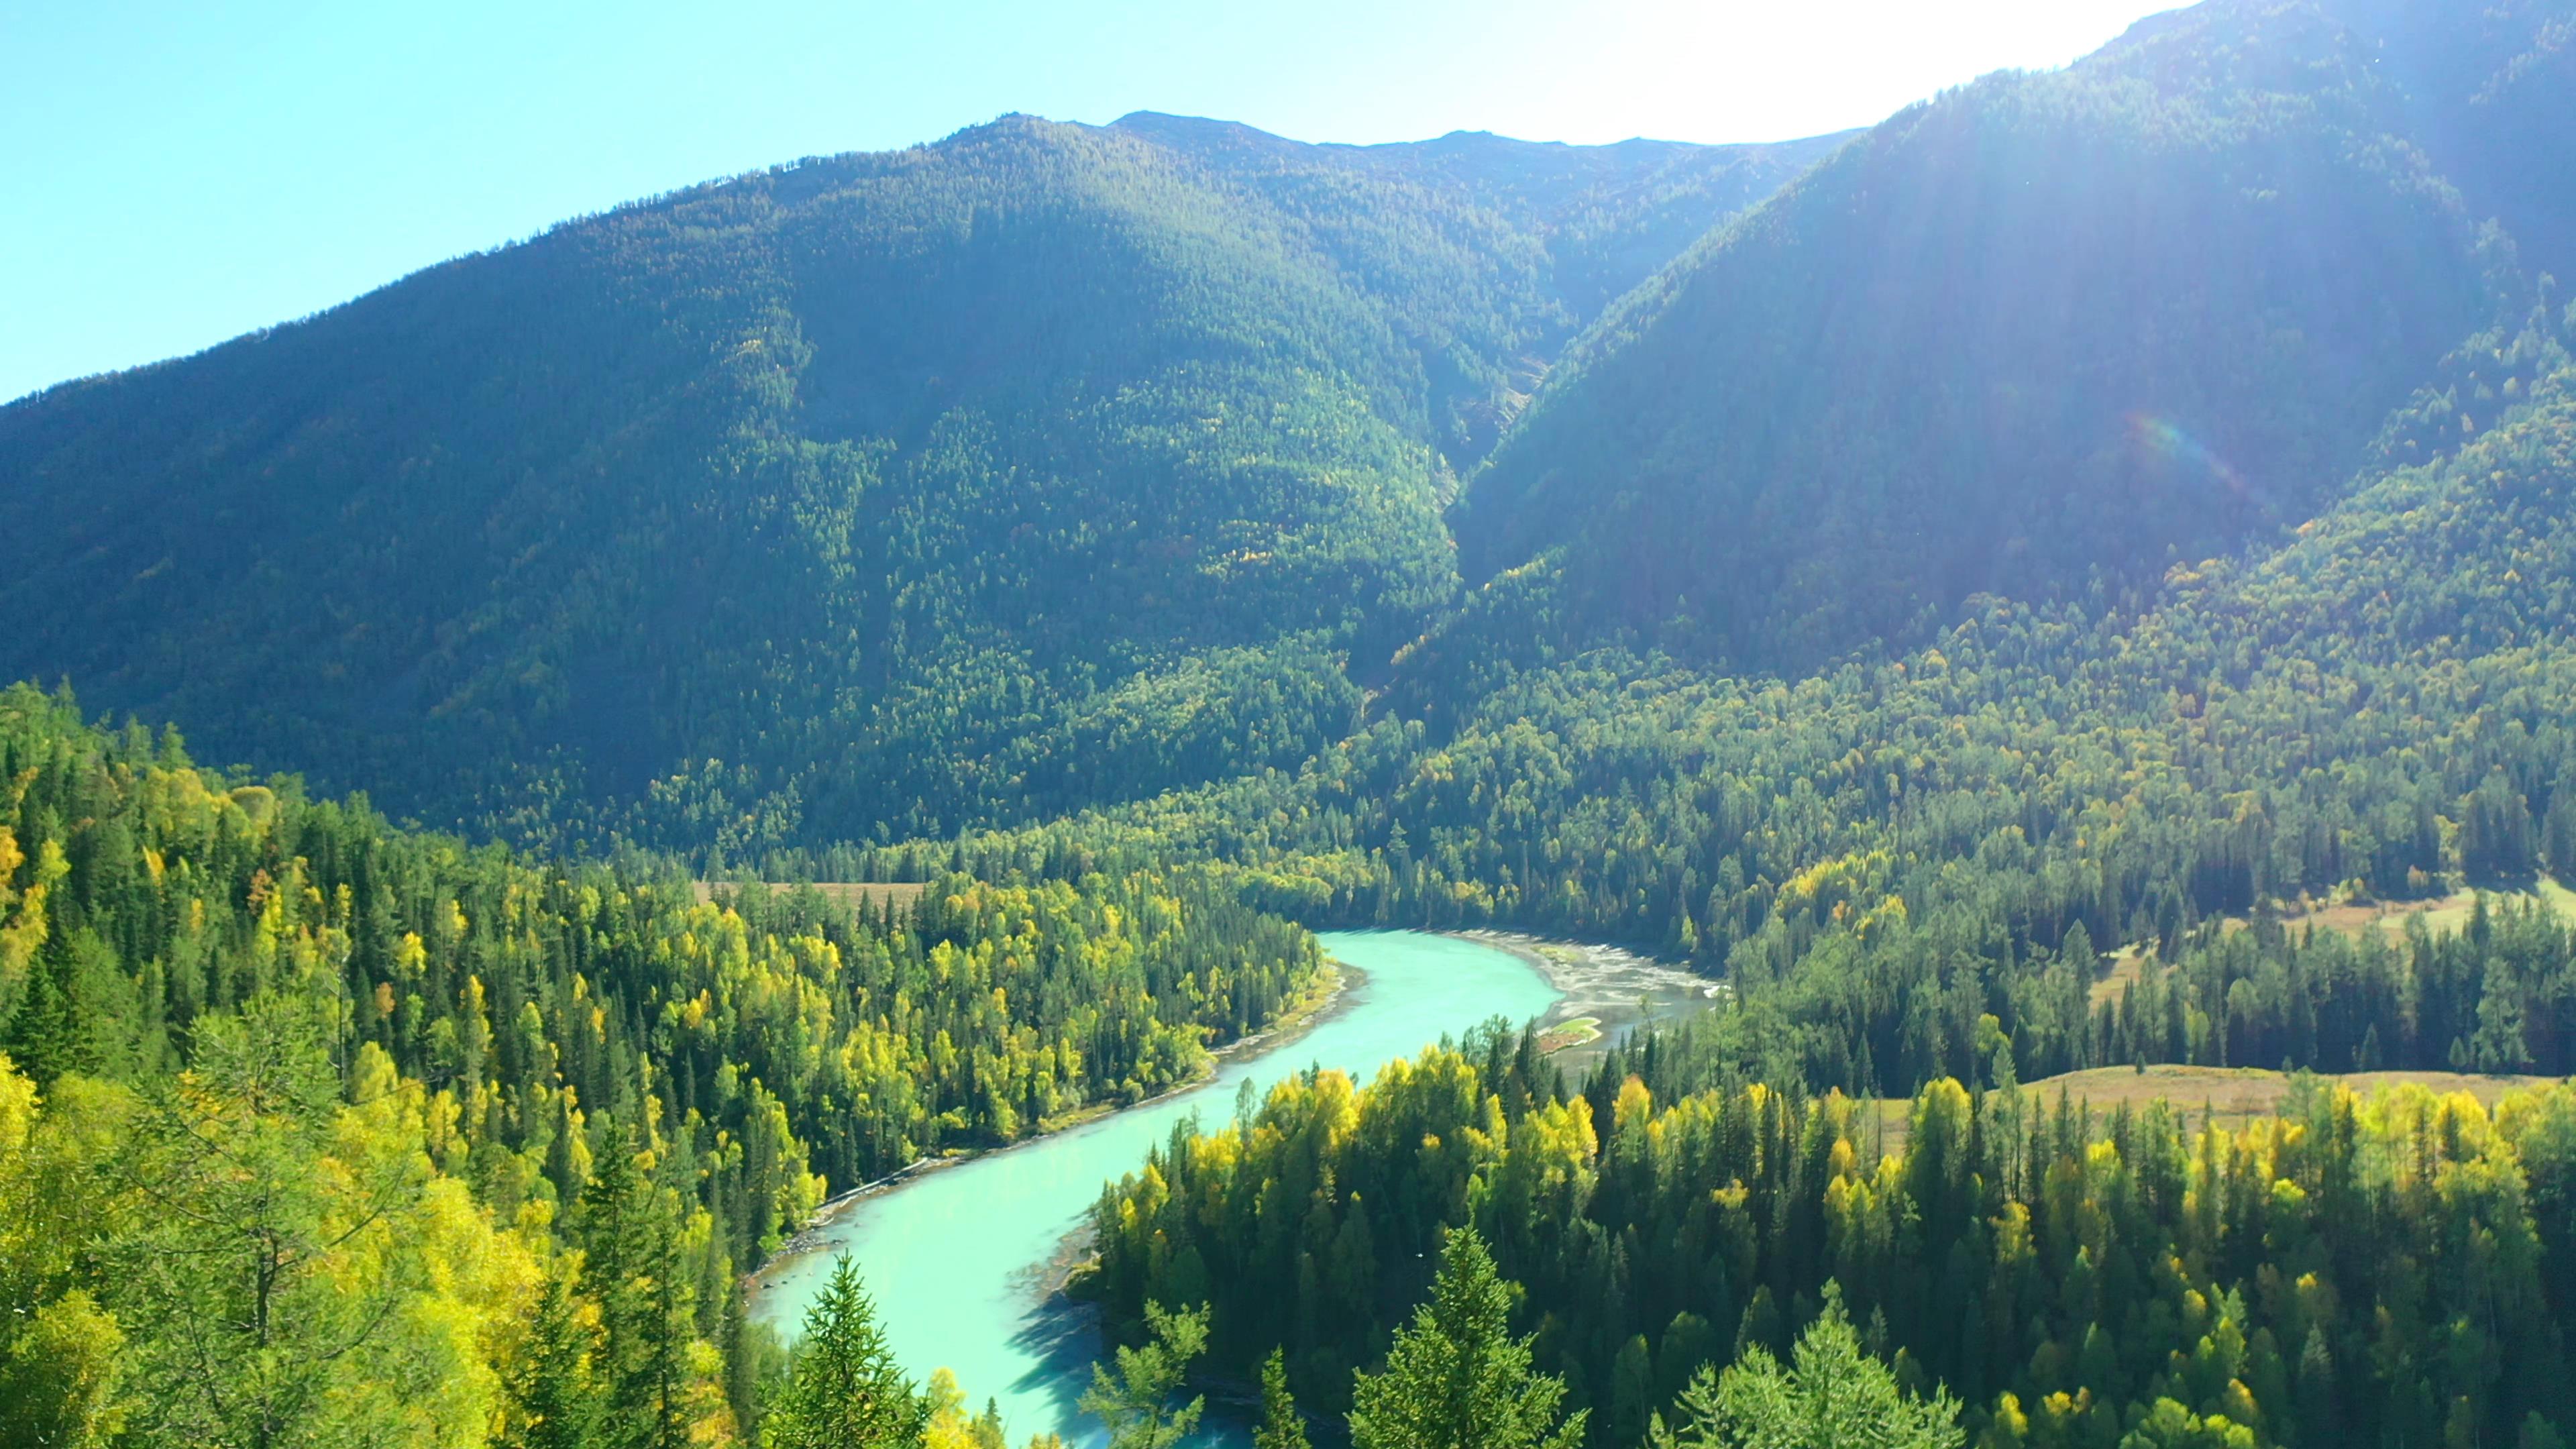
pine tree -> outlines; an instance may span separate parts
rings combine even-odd
[[[1254,1435],[1255,1449],[1310,1449],[1310,1441],[1288,1386],[1283,1350],[1274,1349],[1263,1364],[1261,1374],[1262,1420]]]
[[[1966,1437],[1955,1424],[1959,1406],[1944,1392],[1927,1401],[1905,1393],[1886,1364],[1865,1352],[1844,1310],[1838,1288],[1828,1283],[1823,1314],[1800,1336],[1790,1368],[1784,1368],[1766,1348],[1754,1347],[1721,1374],[1704,1365],[1678,1399],[1684,1423],[1675,1431],[1656,1415],[1647,1438],[1649,1449],[1860,1449],[1959,1449]]]
[[[502,1443],[509,1449],[584,1449],[592,1443],[599,1408],[592,1364],[598,1348],[594,1327],[577,1290],[575,1265],[567,1258],[559,1258],[552,1266],[530,1322],[528,1334],[508,1377],[509,1415]]]
[[[611,1140],[578,1204],[578,1236],[585,1255],[584,1272],[600,1304],[604,1350],[599,1374],[606,1400],[598,1442],[606,1449],[674,1449],[687,1441],[687,1403],[693,1298],[678,1261],[675,1206],[647,1173],[641,1148],[621,1129],[612,1128]]]
[[[1412,1323],[1398,1330],[1381,1373],[1357,1373],[1349,1421],[1354,1449],[1572,1449],[1583,1442],[1587,1411],[1560,1419],[1556,1409],[1565,1392],[1562,1380],[1533,1372],[1531,1340],[1509,1336],[1512,1286],[1502,1279],[1483,1241],[1471,1228],[1448,1232],[1430,1301],[1418,1307]]]
[[[766,1410],[761,1426],[763,1443],[770,1449],[893,1449],[918,1442],[930,1418],[930,1403],[900,1370],[876,1320],[874,1308],[849,1258],[843,1255],[805,1317],[803,1335],[793,1350],[788,1378]]]

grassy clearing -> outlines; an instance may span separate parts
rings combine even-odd
[[[2408,901],[2373,901],[2315,905],[2280,915],[2281,925],[2290,930],[2330,930],[2358,937],[2377,930],[2392,942],[2403,939],[2410,920],[2421,918],[2427,930],[2438,935],[2463,929],[2471,917],[2479,891],[2463,890],[2443,897]],[[2089,1004],[2095,1008],[2114,1003],[2143,977],[2156,958],[2151,948],[2143,944],[2127,947],[2111,956],[2109,970],[2090,987]],[[2542,876],[2531,891],[2484,891],[2496,903],[2538,901],[2571,925],[2576,925],[2576,892],[2551,877]],[[2227,935],[2249,928],[2244,917],[2228,917],[2220,924]]]
[[[1600,1018],[1586,1016],[1573,1018],[1549,1028],[1538,1036],[1537,1045],[1542,1054],[1549,1054],[1596,1041],[1602,1036]]]
[[[2393,937],[2403,935],[2409,918],[2422,917],[2427,928],[2437,934],[2462,928],[2473,910],[2475,895],[2464,890],[2438,899],[2391,902],[2351,902],[2315,908],[2302,914],[2285,916],[2282,924],[2291,929],[2330,930],[2356,936],[2377,928]]]
[[[2109,971],[2091,985],[2088,1004],[2094,1009],[2117,1002],[2127,991],[2142,979],[2149,960],[2153,959],[2151,950],[2142,944],[2125,948],[2111,957]]]
[[[2329,929],[2357,935],[2374,928],[2401,937],[2410,918],[2421,916],[2427,928],[2436,934],[2459,930],[2469,922],[2479,891],[2463,890],[2438,899],[2390,902],[2351,902],[2317,908],[2283,918],[2285,926]],[[2571,924],[2576,924],[2576,893],[2556,880],[2543,875],[2530,891],[2484,891],[2497,902],[2539,902]]]
[[[2291,1091],[2292,1077],[2274,1070],[2161,1064],[2139,1070],[2129,1067],[2097,1068],[2046,1079],[2023,1086],[2025,1096],[2052,1109],[2062,1089],[2070,1100],[2104,1114],[2124,1105],[2135,1109],[2160,1100],[2179,1110],[2192,1129],[2212,1120],[2227,1128],[2276,1113]],[[2556,1078],[2421,1071],[2384,1071],[2333,1075],[2326,1078],[2364,1094],[2405,1084],[2421,1085],[2438,1094],[2466,1091],[2489,1107],[2511,1091],[2557,1082]],[[1907,1134],[1911,1103],[1903,1100],[1881,1100],[1871,1104],[1878,1114],[1885,1151],[1901,1151]]]

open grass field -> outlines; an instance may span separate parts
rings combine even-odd
[[[2470,919],[2478,892],[2465,890],[2437,899],[2389,902],[2352,902],[2315,908],[2302,914],[2284,917],[2283,925],[2294,928],[2327,929],[2356,934],[2375,929],[2402,936],[2410,918],[2420,916],[2435,934],[2461,929]],[[2485,893],[2497,901],[2537,901],[2549,907],[2564,920],[2576,924],[2576,893],[2552,878],[2542,876],[2530,891],[2490,891]]]
[[[2280,917],[2282,926],[2291,930],[2332,930],[2357,937],[2376,930],[2392,941],[2403,939],[2410,920],[2421,918],[2427,929],[2437,935],[2462,929],[2471,918],[2478,892],[2465,889],[2443,897],[2418,900],[2353,902],[2314,906]],[[2093,983],[2088,997],[2093,1007],[2115,1002],[2154,964],[2155,957],[2145,945],[2133,945],[2112,954],[2108,971]],[[2576,926],[2576,891],[2545,875],[2528,891],[2485,891],[2496,902],[2537,901],[2551,908],[2563,921]],[[2222,925],[2229,932],[2248,928],[2245,919],[2230,917]]]
[[[2146,946],[2130,946],[2113,955],[2107,972],[2093,983],[2089,992],[2089,1005],[2097,1010],[2104,1005],[2115,1003],[2142,978],[2148,963],[2154,956]]]
[[[2138,1070],[2128,1067],[2097,1068],[2023,1084],[2024,1095],[2052,1108],[2062,1089],[2070,1100],[2106,1114],[2125,1104],[2135,1109],[2161,1099],[2182,1112],[2192,1129],[2211,1119],[2229,1128],[2277,1111],[2290,1092],[2291,1077],[2275,1070],[2162,1064]],[[2442,1094],[2464,1091],[2490,1106],[2509,1092],[2560,1080],[2555,1078],[2420,1071],[2386,1071],[2335,1075],[2328,1079],[2362,1093],[2412,1083]],[[1901,1150],[1907,1131],[1911,1102],[1885,1099],[1875,1103],[1886,1152]]]
[[[900,907],[908,907],[929,887],[919,883],[832,882],[814,884],[813,889],[843,906],[864,905],[873,908],[890,901]],[[710,902],[718,889],[732,890],[739,888],[732,882],[710,882],[701,880],[692,883],[695,898],[701,903]],[[797,887],[786,883],[768,883],[773,892],[787,892]]]

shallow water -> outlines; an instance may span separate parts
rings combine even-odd
[[[1342,1069],[1364,1080],[1379,1067],[1498,1014],[1516,1023],[1549,1011],[1560,995],[1525,961],[1478,942],[1409,932],[1324,933],[1324,950],[1363,973],[1330,1016],[1284,1046],[1224,1064],[1209,1084],[961,1165],[942,1169],[847,1206],[820,1231],[817,1248],[770,1265],[754,1291],[753,1315],[790,1336],[839,1253],[852,1254],[905,1368],[924,1382],[936,1367],[950,1367],[972,1406],[997,1398],[1014,1445],[1039,1431],[1063,1432],[1070,1444],[1100,1440],[1099,1426],[1075,1410],[1099,1344],[1087,1312],[1048,1294],[1051,1264],[1107,1181],[1137,1168],[1179,1120],[1196,1112],[1213,1125],[1230,1113],[1240,1083],[1250,1081],[1256,1094],[1311,1065]],[[1200,1442],[1218,1444],[1233,1436],[1214,1424]]]

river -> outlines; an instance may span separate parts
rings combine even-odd
[[[844,1205],[811,1234],[812,1247],[769,1265],[755,1286],[751,1312],[789,1338],[838,1254],[851,1254],[905,1369],[923,1382],[941,1365],[951,1369],[973,1408],[998,1399],[1013,1445],[1039,1431],[1063,1432],[1072,1445],[1100,1439],[1098,1422],[1081,1420],[1074,1403],[1088,1382],[1098,1343],[1086,1311],[1049,1292],[1056,1259],[1106,1182],[1136,1169],[1181,1119],[1197,1112],[1213,1125],[1227,1116],[1244,1081],[1258,1094],[1312,1064],[1347,1071],[1364,1081],[1381,1066],[1497,1014],[1517,1022],[1549,1013],[1565,996],[1525,958],[1485,943],[1416,932],[1324,933],[1324,950],[1361,973],[1326,1017],[1284,1045],[1228,1061],[1202,1086],[933,1172]],[[1213,1424],[1201,1443],[1225,1443],[1229,1432]]]

